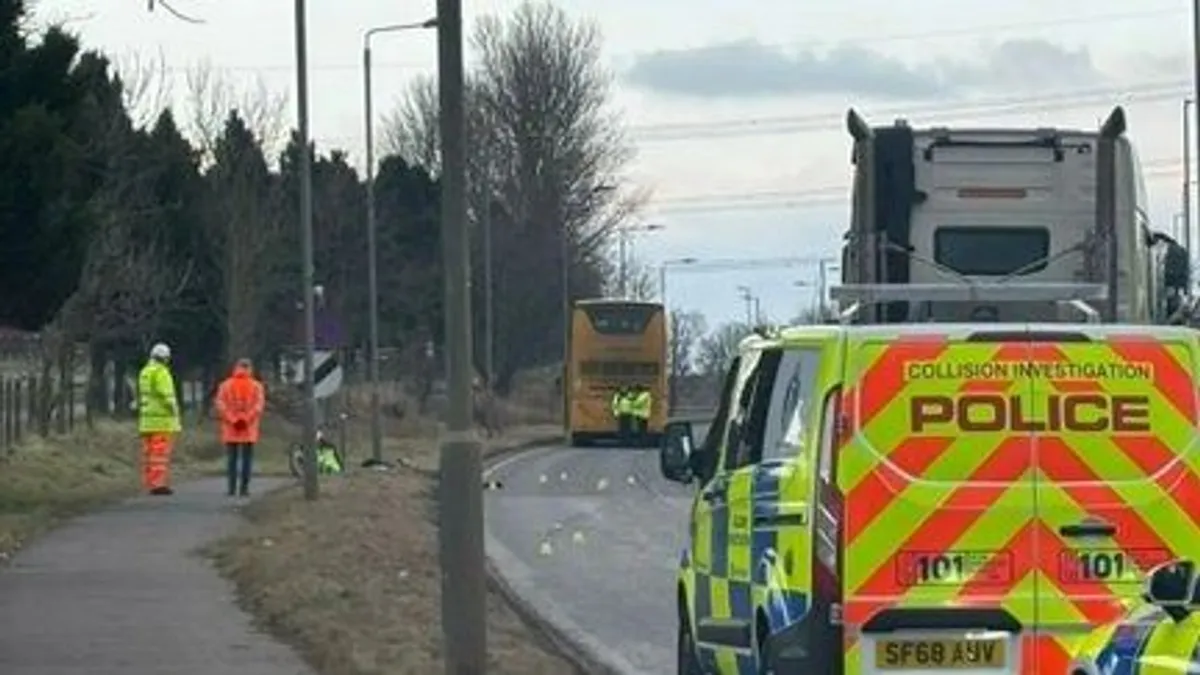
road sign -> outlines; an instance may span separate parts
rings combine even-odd
[[[314,354],[314,393],[317,399],[328,398],[339,390],[343,382],[344,370],[335,351],[317,350]],[[303,359],[299,359],[295,362],[294,371],[294,382],[302,385],[304,376],[304,364]]]

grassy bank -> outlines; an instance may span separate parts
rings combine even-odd
[[[266,628],[300,650],[322,675],[425,675],[443,671],[440,614],[440,573],[433,502],[434,478],[424,469],[433,467],[436,454],[433,440],[410,439],[390,446],[388,456],[403,456],[404,468],[385,473],[363,471],[323,483],[320,501],[306,502],[297,486],[287,487],[251,504],[246,510],[247,522],[237,534],[214,545],[209,551],[224,574],[236,583],[242,603]],[[489,673],[520,675],[567,675],[575,671],[538,633],[526,626],[498,595],[488,593]],[[545,430],[513,429],[506,441],[544,436],[549,432]]]

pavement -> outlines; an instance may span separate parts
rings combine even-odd
[[[11,675],[206,675],[235,672],[241,675],[315,675],[296,654],[255,629],[249,616],[236,606],[234,590],[195,550],[231,531],[238,523],[235,502],[225,496],[223,477],[180,485],[174,497],[140,497],[78,519],[35,540],[0,571],[0,674]],[[251,488],[262,494],[279,482],[257,477]]]
[[[658,450],[599,447],[580,449],[557,447],[520,454],[493,466],[490,477],[501,486],[486,493],[486,552],[509,586],[543,617],[610,670],[625,675],[666,673],[675,671],[675,578],[680,552],[684,544],[693,488],[665,481],[659,474]]]

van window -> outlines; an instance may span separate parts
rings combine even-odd
[[[1008,227],[942,226],[934,232],[934,258],[936,262],[961,274],[969,276],[1004,276],[1022,269],[1025,274],[1045,269],[1050,247],[1050,233],[1045,227],[1016,226]]]
[[[731,471],[759,462],[771,387],[781,359],[782,350],[772,349],[758,352],[758,358],[751,361],[752,356],[748,355],[743,363],[744,380],[737,394],[737,402],[731,411],[729,427],[727,431],[725,469]],[[752,369],[745,374],[747,368]]]
[[[761,460],[774,460],[795,456],[803,451],[812,418],[813,400],[821,357],[820,348],[787,349],[782,355],[774,380],[763,438]]]

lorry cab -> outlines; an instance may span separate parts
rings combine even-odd
[[[697,487],[678,577],[680,674],[794,672],[830,675],[878,673],[1076,673],[1137,671],[1105,670],[1106,646],[1148,612],[1144,589],[1154,570],[1184,561],[1200,562],[1200,455],[1197,451],[1198,334],[1188,328],[1121,324],[1015,322],[812,326],[746,339],[726,378],[720,408],[705,440],[691,438],[687,422],[668,423],[661,459],[664,476]],[[1200,619],[1161,630],[1173,655],[1200,645]],[[1127,656],[1129,663],[1151,663],[1151,652]]]
[[[1099,129],[911,127],[904,119],[889,127],[872,128],[851,109],[847,124],[853,139],[855,172],[852,221],[844,244],[842,272],[845,283],[930,283],[1014,280],[1044,283],[1107,283],[1110,287],[1110,305],[1100,308],[1107,320],[1134,323],[1166,323],[1172,309],[1167,298],[1189,290],[1176,276],[1163,270],[1165,250],[1183,249],[1168,236],[1153,230],[1140,162],[1135,147],[1127,136],[1124,111],[1118,106]],[[869,321],[1042,321],[1077,320],[1052,303],[898,302],[875,309]]]

